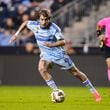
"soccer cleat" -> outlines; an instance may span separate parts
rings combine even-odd
[[[101,101],[101,97],[99,93],[96,91],[92,93],[94,98],[96,102],[100,102]]]

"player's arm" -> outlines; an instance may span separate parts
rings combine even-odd
[[[45,42],[44,45],[48,47],[53,47],[64,46],[65,44],[65,40],[63,39],[59,39],[59,40],[53,43],[51,43]]]
[[[102,27],[98,25],[97,24],[97,29],[96,30],[97,36],[100,41],[104,41],[105,39],[105,35],[102,34]]]
[[[105,35],[102,34],[102,30],[101,26],[97,25],[97,29],[96,33],[97,31],[97,36],[100,42],[100,45],[99,45],[101,49],[103,47],[105,39]]]
[[[52,43],[45,42],[45,44],[43,45],[50,47],[55,47],[64,46],[65,45],[65,41],[60,28],[55,24],[54,25],[56,28],[56,33],[55,31],[54,36],[56,40],[56,41]]]
[[[9,41],[9,45],[10,44],[17,39],[18,36],[20,32],[24,29],[27,24],[28,21],[26,21],[22,23],[15,34],[13,35]]]

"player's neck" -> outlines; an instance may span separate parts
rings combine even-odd
[[[40,28],[45,29],[49,29],[51,25],[51,23],[50,21],[48,25],[44,27],[40,26]]]

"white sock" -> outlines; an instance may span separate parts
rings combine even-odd
[[[96,90],[88,79],[82,83],[84,84],[84,85],[89,88],[90,92],[93,93],[96,91]]]
[[[46,80],[47,85],[54,90],[57,90],[58,88],[53,80]]]

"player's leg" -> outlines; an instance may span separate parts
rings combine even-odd
[[[74,65],[70,70],[69,68],[69,72],[74,76],[80,80],[86,87],[88,87],[93,96],[97,102],[101,100],[100,94],[99,94],[92,84],[84,73],[82,72]]]
[[[104,52],[104,56],[106,60],[107,67],[108,77],[109,82],[110,80],[110,47],[109,47],[105,45],[104,46],[103,52],[104,50],[103,54]]]
[[[52,76],[49,72],[51,63],[43,60],[40,60],[39,62],[38,69],[41,75],[45,81],[48,86],[54,90],[57,90],[58,89],[54,81],[53,80]]]
[[[77,78],[86,86],[87,86],[93,95],[96,101],[100,101],[101,99],[101,98],[99,94],[95,88],[93,86],[85,74],[78,69],[72,61],[69,56],[65,54],[63,58],[58,60],[56,60],[52,61],[56,64],[59,64],[57,65],[64,67],[61,69],[67,69],[71,74]]]
[[[88,79],[86,75],[82,72],[74,65],[71,69],[68,70],[72,75],[76,77],[83,82]]]
[[[108,79],[110,82],[110,58],[107,58],[106,60],[108,71],[107,69],[108,75]]]

